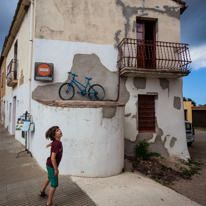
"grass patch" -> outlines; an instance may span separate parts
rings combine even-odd
[[[160,180],[155,178],[152,178],[153,180],[163,185],[164,186],[168,187],[172,189],[171,186],[175,185],[172,183],[172,182],[164,180]]]
[[[206,131],[206,128],[200,127],[194,127],[194,129],[196,129]]]
[[[202,169],[203,163],[199,162],[194,162],[190,160],[188,162],[184,163],[185,165],[189,166],[190,169],[189,169],[182,167],[179,168],[180,172],[181,172],[185,175],[189,177],[190,177],[196,174],[201,174],[198,172]]]

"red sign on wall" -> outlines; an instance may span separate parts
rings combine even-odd
[[[53,81],[53,64],[51,63],[46,63],[36,62],[35,65],[35,72],[34,79],[37,81]]]

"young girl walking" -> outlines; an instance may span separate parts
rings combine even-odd
[[[63,152],[63,148],[61,140],[60,142],[62,135],[62,133],[58,126],[54,126],[50,128],[49,128],[46,133],[46,135],[45,133],[46,139],[50,139],[53,142],[49,144],[48,143],[47,147],[51,146],[51,150],[50,157],[47,158],[46,167],[48,172],[48,176],[45,181],[43,186],[38,195],[41,197],[46,197],[45,190],[48,185],[50,181],[51,183],[51,187],[49,191],[49,194],[46,206],[54,206],[54,204],[52,202],[53,197],[56,189],[58,186],[58,176],[59,172],[58,167],[62,157]]]

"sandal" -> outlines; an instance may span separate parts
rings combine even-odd
[[[54,206],[53,201],[52,203],[48,205],[46,203],[46,206]]]
[[[40,192],[37,194],[41,197],[45,197],[46,195],[44,191],[43,193],[40,189]]]

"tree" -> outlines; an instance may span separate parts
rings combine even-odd
[[[206,104],[202,105],[202,104],[197,105],[200,106],[206,106]]]
[[[183,101],[191,101],[194,106],[196,106],[196,102],[190,98],[187,98],[183,97]]]

